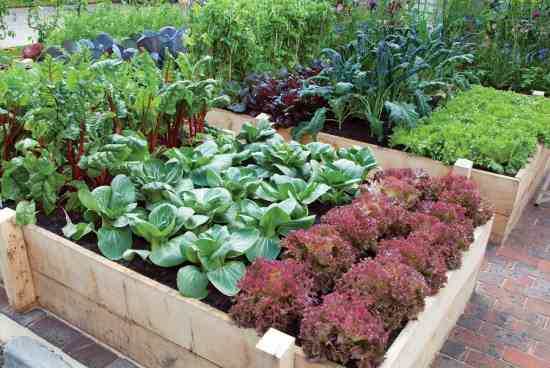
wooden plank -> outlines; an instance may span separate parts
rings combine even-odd
[[[229,367],[275,367],[287,364],[292,352],[286,353],[292,345],[287,339],[282,350],[266,346],[253,330],[237,328],[225,314],[213,309],[199,301],[182,298],[176,291],[161,285],[43,229],[29,225],[25,230],[40,304],[92,335],[149,367],[208,367],[218,366]],[[478,269],[483,255],[471,256],[472,252],[480,250],[478,244],[486,244],[490,224],[476,230],[476,243],[464,257],[464,267],[451,274],[449,283],[440,295],[427,303],[426,314],[430,316],[442,313],[447,316],[454,316],[444,303],[449,303],[456,309],[462,299],[444,293],[457,293],[465,289],[456,275],[469,272],[471,268]],[[302,350],[296,349],[294,357],[294,366],[300,368],[327,367],[337,367],[337,364],[315,363],[306,360]],[[116,293],[98,294],[97,289],[104,289],[98,278],[99,273],[111,281]],[[187,333],[175,335],[168,323],[190,331],[191,340],[186,339]],[[256,347],[266,352],[274,353],[278,360],[262,358]],[[405,340],[407,344],[421,340],[422,334],[406,340],[400,335],[396,342]],[[121,302],[111,303],[110,299],[123,299],[125,307],[121,309]],[[80,269],[83,276],[75,278],[74,269]],[[57,262],[63,265],[52,269],[48,266]],[[394,343],[389,352],[396,349]],[[420,330],[427,328],[424,323]],[[406,368],[407,366],[388,366]]]
[[[253,329],[242,329],[235,325],[227,315],[197,300],[181,297],[177,291],[165,286],[81,247],[70,241],[37,226],[28,226],[24,229],[33,270],[61,284],[71,291],[83,296],[123,319],[127,320],[205,358],[214,363],[227,368],[236,368],[256,365],[258,358],[256,346],[260,338]]]
[[[296,349],[295,342],[296,338],[272,328],[270,328],[264,335],[258,343],[256,347],[258,349],[259,359],[259,365],[255,366],[258,368],[294,368],[295,353]]]
[[[238,114],[230,112],[226,110],[216,108],[209,111],[206,116],[205,119],[208,125],[223,129],[231,130],[237,133],[241,130],[242,126],[247,122],[256,122],[258,119],[248,115],[242,114]]]
[[[83,296],[73,290],[38,272],[34,272],[39,296],[39,301],[42,306],[73,325],[133,359],[148,368],[217,368],[218,366],[175,344],[165,338],[113,313],[106,308]]]
[[[516,177],[520,180],[520,183],[514,204],[512,213],[511,213],[505,230],[503,234],[503,240],[504,242],[519,221],[524,210],[536,193],[548,170],[549,159],[548,150],[541,145],[539,145],[536,155],[530,161],[529,165],[520,171]]]
[[[36,295],[25,242],[22,231],[15,223],[15,211],[7,208],[0,211],[0,269],[3,281],[10,305],[13,309],[19,312],[23,312],[32,308],[36,302]]]

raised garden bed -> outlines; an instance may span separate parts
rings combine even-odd
[[[302,350],[295,346],[294,338],[272,329],[261,338],[254,330],[238,328],[227,315],[199,301],[182,297],[177,291],[145,277],[38,226],[30,225],[20,228],[14,225],[14,211],[5,208],[0,214],[0,257],[10,303],[22,310],[38,304],[102,341],[119,350],[147,367],[220,367],[229,368],[252,367],[337,367],[331,363],[314,363],[307,360]],[[463,267],[448,273],[448,283],[435,297],[427,298],[425,309],[416,321],[409,322],[389,348],[382,368],[428,367],[431,361],[462,312],[473,290],[492,226],[492,221],[475,230],[475,241],[463,256]]]
[[[495,213],[495,220],[491,240],[497,242],[502,242],[507,238],[519,219],[524,209],[535,193],[544,176],[544,174],[549,166],[550,151],[539,144],[537,151],[528,164],[513,177],[493,173],[477,169],[472,169],[472,179],[476,182],[483,197],[494,205]],[[384,169],[395,168],[424,168],[430,175],[439,176],[448,174],[453,168],[440,162],[424,157],[412,155],[402,151],[383,147],[372,144],[320,132],[317,137],[319,141],[332,144],[336,147],[350,147],[354,146],[369,147],[374,155],[380,167]],[[241,126],[248,121],[256,121],[257,118],[242,114],[237,114],[224,110],[216,109],[207,114],[207,120],[210,124],[221,128],[239,131]],[[290,139],[289,131],[279,131],[280,134],[286,138]]]

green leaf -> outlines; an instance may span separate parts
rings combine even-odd
[[[261,182],[255,193],[257,197],[266,201],[271,202],[276,202],[282,199],[284,199],[287,197],[283,197],[281,193],[275,187],[270,184],[266,182]]]
[[[178,240],[180,252],[184,258],[191,262],[195,263],[197,259],[188,259],[188,254],[190,254],[189,250],[192,250],[192,246],[195,241],[197,240],[197,237],[193,232],[189,231],[184,234],[180,236],[178,236]]]
[[[244,229],[240,229],[232,232],[228,242],[230,245],[232,251],[243,254],[251,248],[258,240],[260,236],[260,233],[257,229],[248,228]]]
[[[308,205],[314,202],[331,189],[328,185],[321,183],[310,183],[307,187],[304,193],[306,195],[301,198],[301,202],[306,205]]]
[[[211,169],[207,169],[205,172],[207,185],[212,188],[217,187],[223,187],[223,182],[222,178],[219,173]]]
[[[177,278],[177,286],[179,291],[183,296],[193,298],[200,299],[205,299],[208,295],[208,288],[209,280],[205,273],[204,273],[197,267],[193,265],[189,265],[182,268],[178,271]]]
[[[36,224],[37,219],[36,218],[36,206],[34,201],[22,201],[17,204],[16,209],[16,225],[22,226],[32,224]]]
[[[106,258],[113,260],[120,260],[126,250],[130,249],[132,245],[132,233],[130,228],[110,228],[102,227],[97,231],[98,245],[101,252]]]
[[[151,262],[161,267],[173,267],[179,265],[183,263],[187,260],[184,253],[181,252],[181,246],[186,247],[189,243],[189,236],[185,234],[173,238],[166,242],[161,244],[152,250],[150,257]]]
[[[15,144],[15,148],[16,150],[25,154],[27,151],[32,150],[38,146],[39,146],[39,142],[35,140],[30,138],[26,138],[21,140]]]
[[[275,236],[277,227],[291,220],[290,214],[286,212],[281,208],[276,206],[272,206],[274,207],[269,208],[266,212],[262,217],[260,221],[260,226],[264,235],[270,238]]]
[[[71,220],[67,212],[65,212],[66,220],[66,225],[62,229],[64,236],[70,239],[77,240],[77,241],[81,239],[88,234],[94,231],[94,227],[92,223],[82,223],[74,224]]]
[[[87,209],[95,212],[99,212],[100,210],[97,201],[92,193],[87,188],[83,188],[78,191],[78,197],[82,205]]]
[[[419,116],[414,105],[406,103],[394,102],[386,101],[384,106],[389,112],[389,120],[396,125],[402,127],[408,128],[412,128],[416,127]]]
[[[141,250],[127,249],[123,254],[123,259],[129,262],[133,261],[136,255],[140,257],[143,261],[146,261],[149,257],[151,253],[149,250]]]
[[[114,213],[114,211],[119,209],[112,207],[111,206],[112,188],[108,186],[102,186],[94,189],[91,193],[95,201],[95,205],[97,208],[97,210],[91,207],[88,208],[97,212],[103,215],[108,215],[110,218]],[[83,206],[87,206],[83,201]]]
[[[190,217],[184,222],[184,225],[185,229],[189,230],[193,230],[206,223],[211,219],[207,216],[203,215],[194,215]]]
[[[138,235],[144,238],[149,242],[160,239],[164,235],[160,232],[162,231],[154,225],[147,221],[140,218],[136,215],[129,215],[128,217],[132,230]]]
[[[326,119],[326,108],[319,108],[315,113],[311,120],[309,121],[302,122],[297,126],[292,129],[291,134],[293,139],[299,142],[306,136],[310,135],[315,141],[319,132],[321,132],[324,127]]]
[[[246,268],[242,262],[232,261],[215,270],[207,272],[208,280],[223,294],[229,296],[235,296],[240,290],[237,285],[240,280],[245,276]]]
[[[156,227],[159,231],[159,237],[165,237],[170,235],[174,229],[176,225],[176,207],[170,204],[162,204],[157,206],[153,209],[149,215],[149,223]]]
[[[252,262],[259,257],[272,260],[276,259],[279,255],[281,250],[279,238],[278,237],[268,238],[264,237],[260,237],[254,246],[246,252],[246,256],[249,261]]]
[[[110,205],[115,211],[124,213],[126,211],[126,207],[130,204],[136,202],[136,193],[135,186],[127,176],[123,175],[117,175],[112,181],[111,185],[112,193],[110,203]]]
[[[296,219],[292,220],[286,223],[281,225],[278,230],[279,235],[287,235],[289,232],[300,229],[306,229],[312,226],[315,222],[315,214],[310,216],[303,217]]]

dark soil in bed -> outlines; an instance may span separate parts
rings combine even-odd
[[[337,136],[343,137],[384,147],[389,147],[389,138],[392,133],[392,131],[388,124],[384,124],[384,137],[382,141],[378,141],[376,137],[371,132],[367,121],[356,119],[351,119],[344,122],[341,127],[336,122],[327,122],[323,128],[322,132]]]

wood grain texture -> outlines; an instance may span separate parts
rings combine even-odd
[[[108,314],[108,318],[117,318],[126,322],[131,327],[125,326],[127,332],[129,328],[142,329],[161,337],[187,351],[203,358],[217,365],[229,368],[257,366],[260,358],[255,347],[260,339],[254,330],[240,328],[233,323],[229,316],[197,300],[182,297],[177,291],[172,289],[83,248],[72,242],[37,226],[28,226],[24,229],[32,268],[35,273],[62,286],[61,290],[68,295],[61,294],[59,298],[68,299],[73,293],[75,298],[93,302],[93,308],[99,308]],[[63,307],[55,305],[55,296],[47,294],[49,289],[41,286],[38,290],[40,304],[45,302],[47,296],[48,305],[54,306],[61,317],[73,322],[79,316],[69,314],[72,310],[70,305]],[[85,331],[101,339],[103,335],[97,336],[93,333],[98,329],[95,325],[85,325]],[[123,336],[113,341],[121,341],[122,345],[134,344]],[[102,321],[101,317],[93,319],[108,326],[112,322]],[[124,351],[129,350],[129,346],[114,346]],[[79,314],[80,318],[84,318],[85,314]]]
[[[15,223],[15,211],[7,208],[0,210],[0,271],[10,305],[16,312],[23,312],[32,308],[36,302],[36,294],[35,290],[25,242],[22,231]]]

